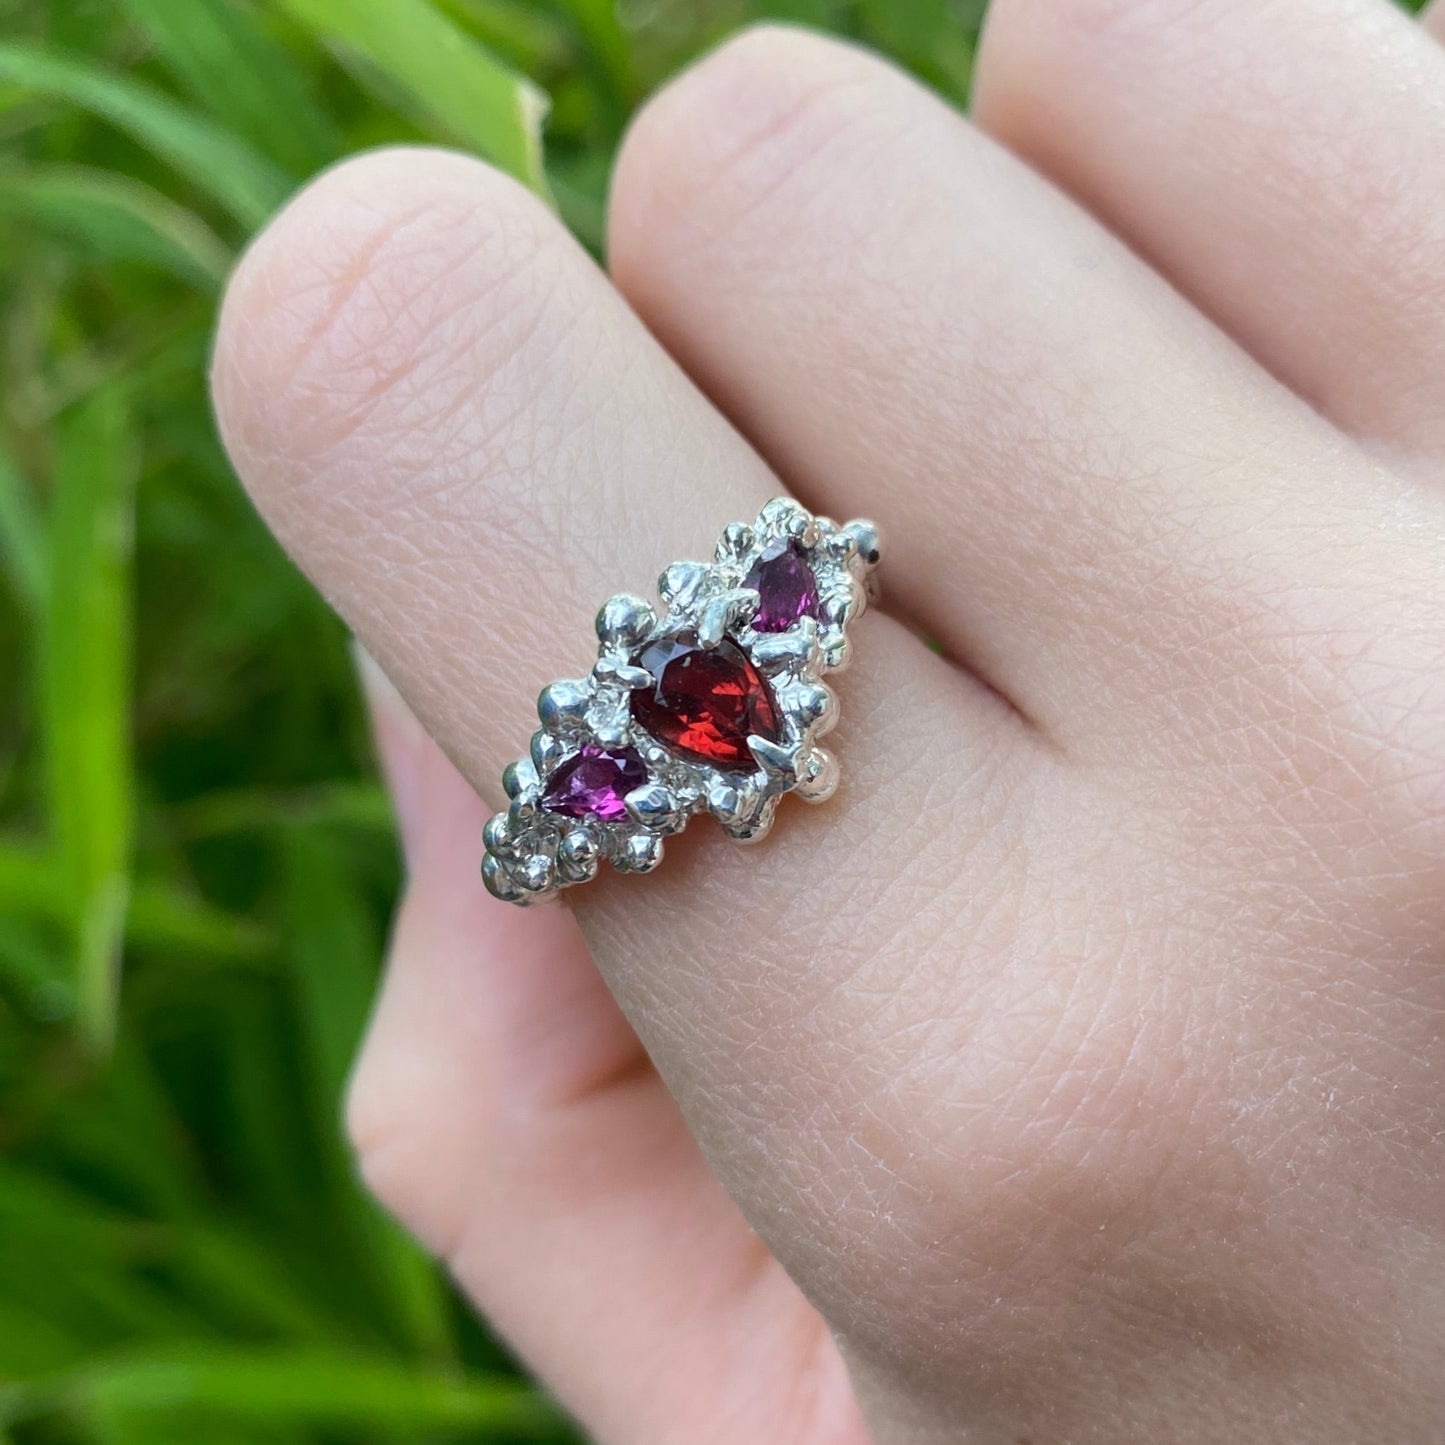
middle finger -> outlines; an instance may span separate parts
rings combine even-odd
[[[796,32],[768,28],[729,44],[672,87],[636,125],[619,166],[612,207],[612,262],[620,285],[651,325],[805,499],[826,492],[841,509],[886,515],[893,541],[892,595],[1056,738],[1133,751],[1143,731],[1120,728],[1121,716],[1163,711],[1177,721],[1180,669],[1215,668],[1203,685],[1250,666],[1260,617],[1296,590],[1359,570],[1359,539],[1379,532],[1379,502],[1355,447],[1290,394],[1086,213],[894,69],[853,49]]]

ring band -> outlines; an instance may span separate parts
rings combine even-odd
[[[751,525],[735,523],[722,532],[712,563],[675,562],[658,579],[662,609],[628,593],[610,598],[597,615],[598,657],[588,677],[555,681],[541,692],[529,757],[507,767],[502,780],[511,805],[487,821],[482,872],[488,890],[504,901],[527,905],[595,876],[604,860],[620,872],[647,873],[661,862],[664,836],[680,831],[694,814],[709,813],[738,842],[758,841],[769,831],[779,798],[792,791],[810,803],[829,799],[839,782],[836,758],[817,743],[838,721],[837,697],[821,679],[850,661],[848,628],[875,594],[880,545],[877,528],[865,519],[838,525],[780,497],[766,504]]]

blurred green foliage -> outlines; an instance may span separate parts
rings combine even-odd
[[[275,548],[231,477],[210,422],[203,378],[218,292],[237,249],[299,182],[340,155],[379,143],[422,139],[472,148],[550,196],[587,245],[600,249],[605,179],[622,126],[641,98],[693,55],[750,19],[774,15],[850,34],[888,50],[955,99],[965,91],[979,0],[0,0],[0,1441],[170,1445],[576,1438],[487,1337],[438,1272],[359,1191],[336,1123],[344,1073],[367,1010],[398,879],[390,813],[377,785],[342,630]]]

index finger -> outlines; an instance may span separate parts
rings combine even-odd
[[[281,217],[244,262],[226,303],[216,363],[216,403],[233,457],[264,514],[474,785],[486,790],[532,729],[531,700],[552,675],[574,674],[591,652],[591,620],[600,600],[709,545],[725,522],[749,516],[779,487],[760,460],[668,359],[558,224],[533,198],[479,164],[448,155],[407,151],[358,159],[320,180]],[[922,900],[953,888],[962,856],[981,871],[1013,858],[1008,832],[990,825],[1018,789],[995,784],[1038,758],[1037,746],[1007,706],[886,617],[870,611],[855,638],[860,661],[842,684],[844,788],[824,809],[791,808],[765,850],[738,850],[705,819],[693,825],[656,875],[572,890],[596,959],[727,1182],[756,1222],[785,1231],[797,1192],[831,1198],[797,1175],[836,1176],[851,1148],[845,1137],[818,1145],[816,1111],[839,1107],[832,1055],[856,1055],[858,1019],[874,1007],[857,975],[916,920]]]

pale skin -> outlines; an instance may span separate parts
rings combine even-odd
[[[1445,7],[1415,23],[1380,0],[997,0],[980,59],[973,116],[957,116],[876,58],[794,31],[749,32],[655,97],[628,136],[612,192],[608,277],[541,204],[479,162],[433,151],[356,158],[310,185],[251,249],[226,298],[214,382],[225,440],[260,509],[396,686],[371,679],[379,742],[402,822],[410,880],[347,1118],[365,1179],[603,1445],[1434,1442],[1445,1428]],[[589,665],[592,613],[786,490],[828,516],[872,515],[886,530],[885,605],[860,621],[836,742],[846,780],[829,805],[785,804],[771,839],[749,850],[696,821],[653,875],[572,889],[566,906],[517,911],[483,893],[476,867],[501,768],[524,749],[538,687]]]

